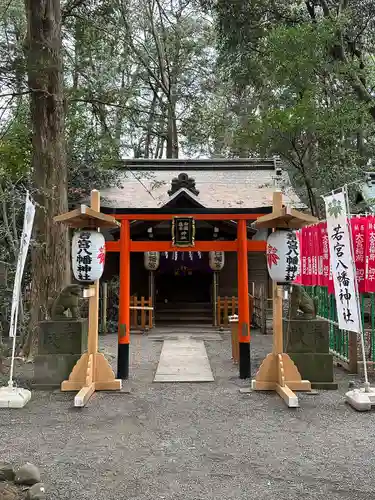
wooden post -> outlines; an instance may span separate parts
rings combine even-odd
[[[119,305],[119,319],[118,342],[118,356],[117,375],[119,379],[128,379],[129,375],[129,361],[130,351],[129,347],[130,341],[130,222],[127,220],[122,220],[120,234],[120,282]]]
[[[272,353],[268,354],[263,361],[255,378],[252,382],[252,389],[264,391],[273,390],[277,392],[283,399],[289,407],[299,407],[298,398],[293,391],[311,391],[311,383],[306,380],[302,380],[300,373],[288,354],[283,352],[283,335],[282,312],[282,288],[274,281],[272,286],[273,298],[273,346]],[[276,190],[273,197],[273,210],[272,214],[259,219],[258,223],[265,220],[270,225],[266,226],[276,228],[280,220],[288,221],[287,214],[283,215],[282,198],[282,193]],[[299,216],[302,228],[304,214],[299,214],[295,211],[295,217]]]
[[[231,315],[232,315],[236,314],[236,310],[238,306],[238,298],[237,298],[234,296],[232,296],[231,305]]]
[[[154,306],[153,297],[154,296],[150,296],[149,299],[148,304],[152,309],[148,311],[149,316],[148,317],[148,328],[151,330],[153,327],[154,313],[154,309],[153,304]]]
[[[253,321],[254,313],[254,297],[255,296],[251,295],[249,297],[249,309],[250,327],[251,327]]]
[[[283,353],[283,330],[282,326],[283,304],[282,290],[280,286],[275,282],[272,283],[273,307],[273,353],[276,354]],[[282,191],[275,191],[273,198],[273,210],[278,211],[282,209]]]
[[[99,279],[94,284],[84,291],[84,297],[89,298],[88,339],[88,348],[87,352],[83,354],[74,367],[68,379],[61,384],[61,391],[79,391],[75,398],[74,403],[76,407],[84,407],[92,394],[97,390],[120,390],[122,384],[121,380],[116,380],[113,372],[108,362],[102,353],[98,353],[98,333],[99,311]],[[91,211],[82,208],[83,214],[88,214],[92,217],[96,224],[103,221],[111,222],[104,214],[100,214],[100,193],[94,189],[91,193]],[[82,213],[77,214],[74,210],[73,212],[56,217],[55,220],[59,222],[78,220],[79,224],[84,228],[87,223],[87,219],[80,220]],[[76,225],[72,227],[80,227]]]
[[[216,327],[221,326],[218,324],[217,317],[217,312],[218,284],[218,273],[214,270],[213,277],[213,295],[212,293],[213,301],[213,326]]]
[[[239,353],[239,375],[241,379],[250,378],[251,374],[250,355],[250,328],[249,305],[248,269],[247,240],[247,233],[246,220],[239,220],[237,230],[238,250],[237,254],[238,264],[238,310],[239,314],[238,331]]]
[[[220,327],[222,326],[221,321],[221,298],[222,297],[218,296],[217,301],[217,326]]]
[[[238,319],[232,319],[230,323],[231,331],[232,352],[232,359],[234,364],[238,364],[239,358],[238,360],[239,352],[238,331]]]
[[[155,285],[155,275],[154,271],[149,271],[149,286],[150,306],[154,306],[155,302],[156,302]],[[155,324],[155,310],[153,309],[150,313],[149,328],[151,329]]]
[[[145,300],[143,296],[141,298],[141,330],[145,330],[146,326],[146,321],[145,306]]]
[[[132,309],[132,313],[130,313],[130,330],[132,327],[135,331],[136,330],[138,326],[138,308],[137,310],[138,302],[137,297],[138,296],[134,295],[130,297],[130,305]]]
[[[107,320],[108,300],[108,285],[105,281],[102,284],[102,292],[101,323],[101,329],[103,334],[107,334]]]
[[[261,331],[265,336],[267,333],[267,322],[268,300],[268,288],[267,286],[267,290],[263,283],[260,289],[260,296],[261,318]]]
[[[94,284],[89,287],[93,290],[93,294],[89,298],[89,307],[88,330],[88,351],[89,355],[95,355],[98,351],[98,329],[99,307],[99,279]],[[100,196],[98,190],[93,190],[91,193],[91,208],[96,211],[100,213]],[[95,371],[95,357],[93,360],[93,368]]]

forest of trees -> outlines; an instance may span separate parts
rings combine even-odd
[[[14,267],[17,256],[25,190],[29,189],[37,205],[30,264],[24,282],[31,283],[32,303],[31,318],[21,317],[21,323],[30,325],[25,331],[32,332],[36,323],[45,313],[48,299],[66,283],[69,270],[69,247],[66,229],[53,224],[52,218],[93,189],[116,184],[116,161],[128,157],[148,158],[280,156],[291,175],[292,181],[313,214],[321,215],[320,195],[349,181],[363,178],[364,171],[370,169],[375,146],[374,134],[375,116],[375,2],[369,0],[0,0],[0,259]],[[23,335],[24,353],[29,354],[33,344],[33,335]],[[2,300],[8,300],[7,290],[0,290]]]

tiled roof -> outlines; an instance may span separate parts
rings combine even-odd
[[[143,161],[131,160],[124,162],[123,170],[120,175],[120,187],[101,190],[102,206],[110,208],[158,208],[166,204],[170,199],[168,192],[171,187],[172,179],[185,171],[194,181],[199,194],[195,199],[206,208],[246,208],[267,207],[272,205],[272,195],[275,188],[274,180],[276,173],[274,160],[247,160],[206,161],[186,160]],[[297,207],[302,207],[301,202],[291,187],[287,172],[282,172],[282,180],[285,203]]]

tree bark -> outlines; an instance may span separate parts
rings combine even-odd
[[[151,152],[151,148],[153,137],[152,131],[154,126],[155,120],[155,113],[158,100],[158,89],[153,91],[153,98],[151,103],[150,108],[147,125],[147,129],[145,141],[145,158],[152,158]]]
[[[38,322],[46,317],[48,309],[48,299],[56,295],[69,281],[69,245],[68,232],[65,225],[53,223],[53,216],[68,211],[67,192],[67,169],[64,138],[63,74],[61,46],[61,17],[60,0],[25,0],[25,4],[28,27],[27,35],[28,83],[31,92],[30,102],[33,133],[32,140],[33,151],[32,158],[32,172],[33,196],[37,206],[33,234],[32,261],[31,317],[28,336],[24,350],[27,355],[33,354],[37,336]]]
[[[169,101],[167,105],[167,137],[166,158],[173,158],[177,159],[179,156],[178,135],[177,124],[175,109],[175,103],[170,101]]]

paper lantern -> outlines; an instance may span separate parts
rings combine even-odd
[[[222,251],[213,251],[209,252],[209,264],[210,268],[214,271],[220,271],[223,269],[225,262],[225,253]]]
[[[105,240],[102,233],[92,230],[81,230],[74,233],[72,241],[72,267],[74,276],[78,281],[83,282],[90,283],[100,279],[103,273],[105,258]]]
[[[293,283],[299,273],[300,263],[300,248],[298,239],[295,232],[290,230],[277,230],[270,234],[267,240],[267,251],[266,251],[268,271],[272,280],[281,283]]]
[[[146,269],[150,271],[155,271],[158,269],[160,262],[160,254],[161,253],[153,251],[155,252],[145,252],[144,255],[144,264]]]

